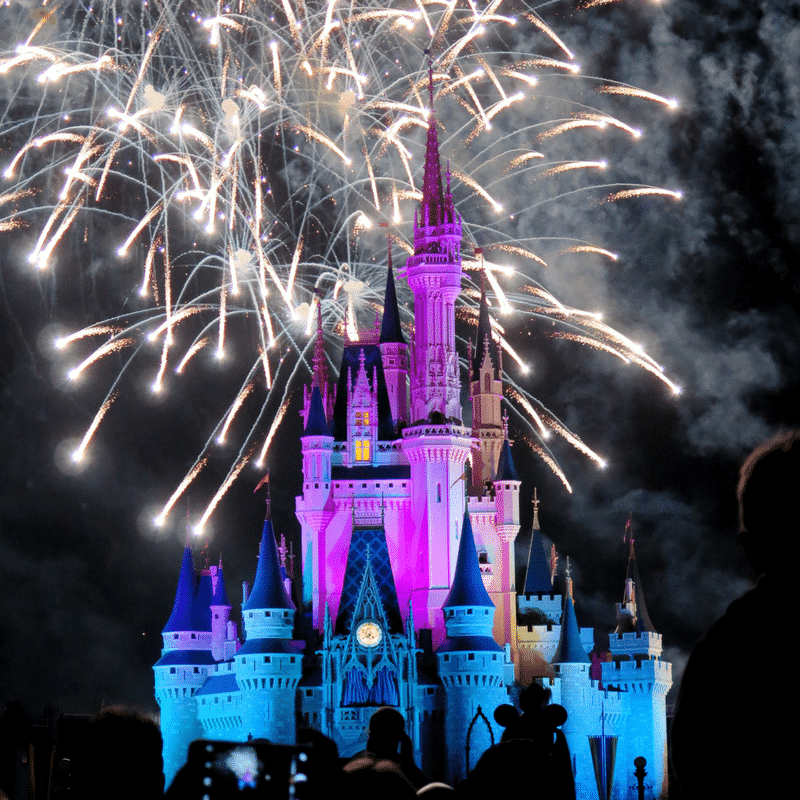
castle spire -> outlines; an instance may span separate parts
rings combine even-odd
[[[553,664],[590,663],[590,659],[587,655],[582,642],[575,612],[572,591],[572,581],[568,566],[567,589],[561,623],[561,629],[558,647],[552,661]]]
[[[498,348],[493,336],[489,314],[485,286],[485,278],[481,280],[481,296],[479,310],[478,326],[475,346],[472,351],[472,381],[480,381],[481,366],[487,353],[494,369],[494,377],[499,378],[499,361]],[[476,247],[476,252],[481,256],[481,249]]]
[[[195,601],[197,589],[197,584],[191,548],[188,541],[184,550],[173,609],[168,621],[161,633],[197,630],[197,621],[198,612]]]
[[[270,503],[267,499],[267,513],[263,528],[255,580],[251,591],[246,602],[242,606],[243,610],[256,609],[294,609],[293,604],[286,594],[281,575],[279,558],[270,513]]]
[[[422,201],[419,214],[419,225],[431,227],[455,222],[455,214],[449,184],[449,168],[448,168],[447,193],[443,189],[436,117],[433,96],[433,69],[431,61],[429,65],[429,94],[430,102],[424,174],[422,192]]]
[[[529,552],[523,595],[544,594],[553,594],[552,574],[544,547],[538,516],[538,510],[539,502],[536,487],[534,490],[533,509],[532,535]]]
[[[648,614],[634,550],[634,538],[631,531],[629,541],[629,555],[622,603],[617,606],[617,626],[615,632],[619,634],[634,631],[638,633],[645,632],[656,632]],[[630,519],[626,527],[626,534],[631,530]]]
[[[323,391],[327,386],[329,377],[324,349],[322,314],[322,298],[317,294],[317,325],[315,337],[313,360],[313,364],[312,387],[318,387]]]
[[[401,344],[406,343],[400,324],[400,318],[392,263],[391,240],[389,237],[388,244],[388,267],[382,319],[379,340],[380,344],[392,343]]]

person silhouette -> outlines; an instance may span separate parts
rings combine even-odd
[[[796,527],[796,493],[800,484],[800,431],[790,431],[765,442],[747,458],[741,469],[737,493],[739,513],[739,541],[758,577],[756,587],[734,601],[693,650],[681,681],[671,732],[671,761],[681,794],[684,798],[736,797],[778,797],[785,788],[790,738],[778,725],[780,702],[792,680],[789,629],[787,624],[789,563],[782,532],[793,533]]]
[[[358,761],[362,766],[365,761],[391,761],[417,791],[429,782],[414,762],[411,741],[405,731],[405,719],[399,711],[389,706],[377,708],[370,718],[366,750],[353,757],[349,763],[353,764]]]

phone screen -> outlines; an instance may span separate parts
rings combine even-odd
[[[193,784],[191,796],[203,800],[224,800],[228,798],[248,796],[268,796],[277,800],[297,798],[301,800],[311,795],[310,776],[314,761],[312,745],[291,746],[255,741],[245,743],[199,740],[192,743],[189,753],[187,780]]]

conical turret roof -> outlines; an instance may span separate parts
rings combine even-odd
[[[580,638],[580,632],[576,617],[571,590],[569,588],[565,601],[561,622],[561,631],[557,650],[552,660],[552,664],[591,663],[590,659],[586,653]]]
[[[243,610],[260,609],[286,609],[293,610],[294,606],[286,593],[281,576],[280,565],[272,523],[268,515],[264,523],[254,584],[246,602],[242,606]]]
[[[554,590],[541,532],[536,518],[535,517],[530,547],[523,594],[551,594]]]
[[[302,436],[332,436],[331,431],[326,418],[322,396],[320,387],[317,385],[312,386],[307,423]]]
[[[192,555],[191,547],[187,544],[184,550],[178,582],[175,600],[172,612],[162,632],[165,633],[197,630],[195,605],[197,584]]]
[[[451,587],[443,608],[472,606],[477,607],[494,607],[482,580],[472,528],[468,510],[465,510],[464,518],[453,580]]]
[[[213,582],[213,589],[211,606],[231,606],[228,598],[221,557]]]
[[[656,631],[649,617],[645,601],[644,593],[635,555],[633,538],[631,539],[623,602],[620,605],[620,617],[615,633],[624,633],[634,631],[638,633]]]
[[[379,343],[394,343],[405,344],[406,342],[401,328],[399,311],[395,283],[391,261],[391,249],[390,252],[387,276],[382,322],[379,339]]]
[[[504,440],[498,462],[496,481],[520,481],[516,471],[511,451],[511,447],[507,436]]]
[[[476,342],[473,352],[471,368],[472,372],[471,381],[478,381],[480,377],[480,370],[487,350],[494,372],[494,377],[498,378],[499,364],[499,357],[497,349],[497,344],[492,335],[492,330],[488,307],[488,303],[484,286],[482,286],[481,291]]]

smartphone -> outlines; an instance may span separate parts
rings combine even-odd
[[[286,800],[309,798],[314,790],[311,776],[314,766],[313,745],[276,745],[263,741],[237,742],[197,740],[190,746],[184,785],[188,791],[187,796],[199,800],[221,800],[258,796]]]

